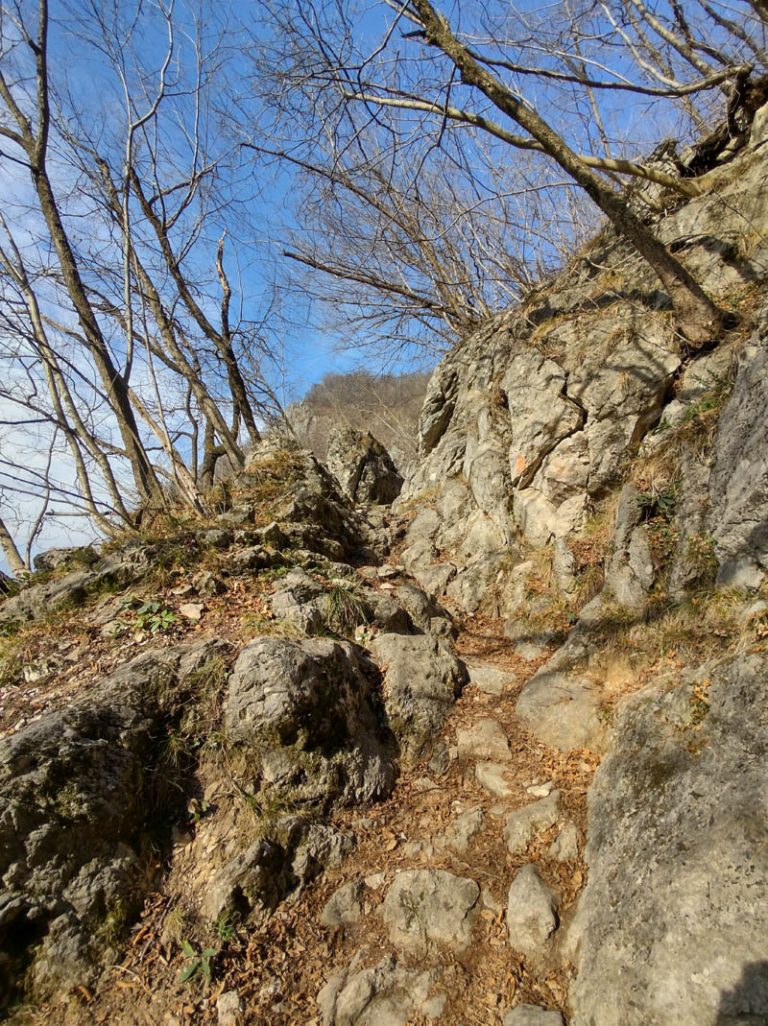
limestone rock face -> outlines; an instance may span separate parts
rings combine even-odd
[[[612,551],[605,571],[605,589],[621,605],[631,608],[641,608],[644,604],[653,581],[654,574],[648,537],[642,526],[643,512],[638,491],[633,485],[627,484],[621,489],[614,527]]]
[[[585,527],[593,503],[619,484],[626,464],[669,409],[669,425],[681,423],[698,395],[723,373],[719,356],[699,354],[686,367],[658,284],[643,264],[633,264],[630,289],[599,284],[605,267],[624,277],[626,252],[610,240],[582,263],[572,266],[545,295],[490,320],[446,355],[430,382],[420,424],[420,460],[409,469],[399,502],[428,498],[434,523],[414,522],[406,537],[407,567],[425,587],[440,594],[448,588],[452,601],[467,611],[502,612],[506,580],[515,570],[517,540],[536,549],[559,542]],[[756,140],[728,168],[712,172],[718,186],[662,219],[658,229],[665,243],[685,241],[686,264],[714,296],[759,279],[765,259],[768,206],[762,186],[763,164]],[[747,466],[752,454],[766,450],[759,414],[765,404],[764,334],[744,353],[728,431],[719,439],[712,491],[712,518],[697,533],[713,535],[725,580],[752,585],[764,572],[765,549],[760,508],[765,505],[765,473],[760,462],[750,482]],[[651,573],[648,548],[636,522],[618,544],[613,575],[617,601],[630,607],[643,600]],[[710,240],[738,237],[748,223],[761,235],[753,251],[735,261]],[[440,573],[440,556],[457,567],[454,574]]]
[[[733,393],[721,415],[710,485],[710,527],[720,567],[719,583],[740,587],[757,588],[768,573],[768,417],[764,416],[768,405],[768,313],[766,313],[758,330],[741,354]]]
[[[396,498],[401,489],[403,480],[389,454],[382,444],[369,433],[364,434],[351,428],[340,427],[333,431],[329,439],[326,461],[329,469],[339,483],[342,491],[352,502],[359,503],[389,504]]]
[[[764,1021],[768,1018],[768,976],[765,969],[765,937],[768,930],[768,906],[763,899],[768,885],[768,826],[766,748],[768,740],[768,664],[764,655],[744,655],[703,668],[670,690],[659,687],[643,691],[629,703],[619,723],[615,749],[601,765],[590,793],[587,853],[590,880],[580,903],[581,958],[575,988],[571,992],[574,1026],[662,1026],[674,1022],[703,1026]]]

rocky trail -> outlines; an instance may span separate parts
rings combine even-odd
[[[130,999],[131,1021],[142,1024],[235,1023],[400,1026],[438,1021],[450,1026],[504,1022],[508,1026],[558,1026],[574,965],[553,952],[554,935],[565,935],[586,873],[582,856],[586,822],[586,793],[599,756],[588,750],[561,752],[537,741],[515,717],[515,699],[537,665],[515,655],[498,622],[472,617],[461,622],[456,646],[469,671],[469,680],[429,758],[402,775],[389,799],[363,811],[339,812],[332,827],[357,839],[355,851],[255,931],[234,930],[217,956],[216,984],[205,997],[194,997],[178,979],[178,959],[165,960],[159,940],[170,905],[161,895],[151,895],[129,942],[128,954],[98,997],[96,1022],[114,1022]]]

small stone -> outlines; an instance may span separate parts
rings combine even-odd
[[[553,788],[553,783],[549,781],[545,783],[532,785],[526,788],[527,793],[536,798],[545,798],[550,794]]]
[[[399,965],[391,955],[375,966],[358,971],[361,960],[357,954],[347,968],[330,979],[317,996],[317,1001],[322,1017],[323,1026],[404,1026],[417,1016],[421,1022],[423,1016],[432,1019],[441,1015],[445,1002],[445,995],[432,992],[438,976],[438,972],[411,970]]]
[[[529,662],[535,661],[546,655],[549,650],[549,642],[538,644],[534,642],[522,642],[515,645],[515,651],[516,655]]]
[[[352,881],[342,886],[333,894],[324,907],[320,915],[320,922],[325,926],[333,928],[345,925],[359,921],[362,915],[362,907],[361,902],[363,891],[363,884],[359,881]]]
[[[459,816],[439,840],[441,844],[452,848],[461,854],[466,851],[472,839],[481,828],[484,820],[483,809],[477,808],[466,811]]]
[[[452,761],[449,748],[442,744],[438,744],[433,751],[433,754],[427,766],[431,772],[439,776],[444,775],[450,767]]]
[[[378,872],[376,873],[370,874],[364,878],[364,882],[367,887],[372,890],[379,890],[385,882],[386,878],[386,874],[383,872]]]
[[[499,915],[504,912],[505,906],[503,902],[498,899],[489,891],[486,889],[482,891],[481,901],[484,908],[491,911],[497,915]]]
[[[193,622],[198,622],[202,619],[204,607],[202,603],[185,603],[179,606],[179,611],[180,615]]]
[[[501,696],[506,688],[514,684],[516,678],[513,674],[493,666],[481,664],[474,665],[467,664],[470,680],[470,684],[476,687],[483,693],[497,697]]]
[[[560,1012],[556,1010],[550,1010],[537,1006],[522,1003],[506,1014],[503,1019],[503,1026],[563,1026],[564,1021]]]
[[[508,740],[504,731],[499,722],[491,718],[483,717],[468,727],[457,731],[457,744],[459,757],[464,759],[473,758],[495,761],[507,761],[511,755]]]
[[[226,591],[226,584],[209,571],[203,569],[192,577],[192,586],[198,595],[207,596],[212,596],[220,594]]]
[[[240,1026],[242,1010],[242,1004],[238,992],[233,990],[223,992],[216,1001],[216,1005],[218,1020],[218,1026]]]
[[[578,858],[579,852],[578,842],[579,836],[578,829],[573,822],[569,822],[564,827],[556,839],[549,848],[548,853],[549,857],[553,858],[559,861],[570,861]]]
[[[217,528],[213,528],[208,530],[201,532],[198,538],[202,545],[218,549],[225,549],[231,545],[233,538],[232,533],[227,530]]]
[[[506,780],[504,767],[500,763],[488,762],[480,762],[475,765],[475,775],[479,784],[494,797],[507,798],[512,794],[512,788]]]
[[[740,617],[742,622],[747,623],[764,617],[768,612],[768,603],[764,600],[759,600],[750,604],[743,612]]]
[[[508,817],[505,826],[504,837],[511,854],[517,854],[525,851],[537,833],[554,825],[557,819],[560,793],[557,789],[551,792],[549,796],[512,812]]]
[[[434,944],[457,951],[463,951],[470,943],[473,924],[479,909],[480,888],[475,881],[457,876],[442,870],[407,870],[398,873],[387,894],[382,909],[391,941],[398,949],[407,951],[418,957],[425,955]]]
[[[551,891],[541,880],[534,866],[530,864],[523,867],[518,873],[509,889],[506,918],[510,943],[513,948],[532,958],[540,955],[545,944],[557,927],[556,908],[554,897]]]

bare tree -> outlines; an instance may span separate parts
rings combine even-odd
[[[540,160],[520,161],[513,173],[494,174],[492,158],[487,157],[483,181],[465,151],[461,131],[443,148],[452,158],[413,168],[392,159],[393,153],[369,143],[362,155],[321,153],[316,146],[306,158],[283,149],[255,148],[296,170],[305,187],[301,195],[301,227],[290,232],[290,247],[283,256],[315,273],[298,279],[302,287],[325,304],[337,334],[347,334],[351,348],[378,348],[391,362],[400,346],[416,345],[434,354],[475,328],[493,312],[520,299],[562,256],[565,245],[556,245],[556,225],[574,197],[564,204],[564,192],[574,193],[568,182],[557,181]],[[572,219],[568,220],[567,247],[580,240]],[[578,222],[583,234],[595,225],[585,215]],[[541,241],[546,230],[548,246]]]
[[[20,467],[16,493],[23,503],[35,496],[46,517],[55,492],[59,511],[66,501],[105,534],[133,524],[137,508],[183,502],[201,508],[221,457],[235,468],[244,466],[246,445],[260,440],[260,422],[279,405],[263,371],[272,354],[261,322],[248,319],[227,243],[228,226],[247,220],[245,189],[238,207],[234,177],[238,151],[217,136],[210,96],[225,60],[222,41],[225,25],[207,21],[204,7],[176,11],[174,0],[152,6],[74,0],[67,9],[69,36],[51,16],[47,0],[22,0],[2,8],[0,24],[0,140],[0,166],[13,199],[0,219],[0,360],[6,372],[0,387],[18,437],[37,434],[55,459],[54,472]],[[69,82],[62,56],[71,35],[97,55],[96,76],[104,97],[85,94],[82,79]],[[34,538],[44,521],[31,524]],[[14,484],[6,472],[5,492]]]
[[[665,103],[667,111],[713,92],[723,95],[728,111],[734,112],[756,62],[765,60],[763,25],[756,17],[744,31],[718,4],[699,5],[696,29],[673,3],[671,19],[660,19],[639,0],[618,0],[614,3],[562,5],[565,30],[547,31],[543,18],[554,20],[551,7],[540,17],[521,13],[508,5],[488,3],[455,13],[456,28],[427,0],[385,0],[391,16],[372,43],[370,17],[363,32],[350,5],[301,2],[287,8],[268,2],[275,26],[272,60],[283,69],[270,101],[281,108],[284,124],[294,129],[315,121],[315,140],[330,139],[335,171],[347,153],[370,152],[369,136],[387,130],[393,148],[418,171],[435,149],[445,152],[454,127],[517,150],[542,154],[560,168],[595,204],[622,237],[629,241],[659,277],[676,311],[679,330],[694,348],[716,335],[722,314],[681,262],[660,243],[646,220],[637,215],[615,182],[626,177],[649,180],[683,197],[697,196],[707,184],[638,159],[614,154],[605,124],[615,111],[619,96],[654,104]],[[592,119],[601,125],[602,152],[589,152],[591,134],[585,127]],[[706,19],[716,29],[706,37],[701,26]],[[420,142],[422,158],[414,156]],[[385,123],[382,111],[393,116]]]

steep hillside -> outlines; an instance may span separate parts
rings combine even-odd
[[[337,444],[338,481],[308,452],[274,442],[255,451],[245,474],[221,486],[216,515],[164,517],[110,549],[50,553],[24,589],[0,603],[0,877],[0,979],[3,1013],[14,1023],[249,1024],[348,1026],[563,1026],[724,1026],[768,1021],[768,811],[765,804],[768,689],[768,197],[765,190],[768,108],[761,109],[747,145],[708,172],[706,194],[658,217],[658,230],[734,319],[704,350],[689,350],[648,270],[607,232],[583,250],[555,281],[454,348],[432,375],[419,423],[419,455],[398,498],[387,455],[366,441],[364,473],[357,435]]]
[[[402,472],[411,464],[417,452],[418,420],[429,378],[429,373],[384,374],[380,375],[359,371],[345,374],[331,374],[312,387],[302,401],[288,408],[287,417],[301,444],[312,450],[319,460],[325,461],[328,455],[329,444],[341,428],[371,433],[384,445]]]

